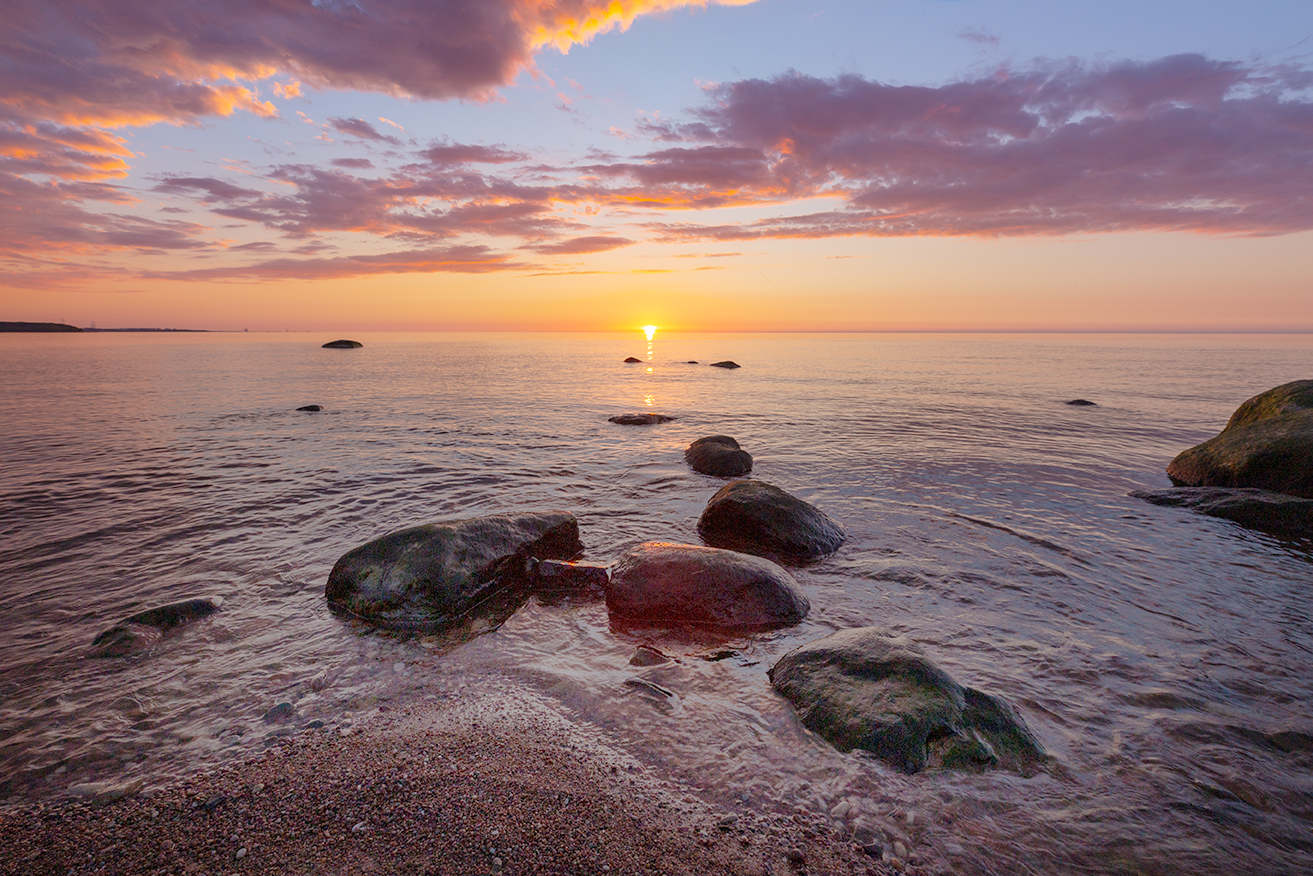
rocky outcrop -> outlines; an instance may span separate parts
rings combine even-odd
[[[640,363],[643,361],[641,359],[636,357],[630,356],[623,361],[627,364],[631,364]]]
[[[350,349],[363,347],[362,343],[357,341],[346,339],[339,339],[323,344],[321,348],[330,349]]]
[[[737,369],[741,367],[739,364],[731,360],[725,360],[723,361],[711,363],[711,367],[715,367],[727,369]]]
[[[1246,527],[1288,539],[1307,538],[1313,539],[1313,500],[1255,489],[1204,487],[1182,487],[1166,490],[1134,491],[1128,494],[1156,505],[1188,508],[1206,515],[1232,521]]]
[[[208,616],[219,610],[223,600],[219,597],[207,598],[196,598],[168,604],[140,612],[124,619],[112,627],[100,633],[93,639],[89,656],[96,657],[119,657],[142,652],[159,642],[166,631]]]
[[[684,458],[692,468],[700,473],[716,477],[739,477],[751,472],[753,462],[751,455],[741,449],[736,440],[729,436],[718,435],[701,438],[693,442],[685,451]]]
[[[388,628],[437,630],[455,623],[500,592],[528,592],[530,559],[570,559],[582,550],[575,516],[563,511],[498,515],[428,524],[391,533],[348,552],[337,561],[329,576],[324,593],[331,607]]]
[[[649,425],[669,422],[675,419],[671,416],[652,413],[628,413],[608,418],[609,422],[622,425]]]
[[[804,618],[811,607],[789,572],[768,560],[731,551],[692,545],[651,542],[634,547],[614,566],[605,599],[612,618],[631,625],[683,626],[692,625],[727,630],[761,630],[794,625]]]
[[[322,406],[317,404],[312,404],[303,406],[296,409],[299,412],[319,412],[323,410]]]
[[[1178,455],[1167,467],[1167,474],[1176,486],[1252,488],[1313,499],[1313,379],[1285,384],[1247,400],[1235,411],[1225,429],[1217,436]]]
[[[1029,775],[1039,769],[1046,758],[1042,747],[1013,709],[1000,699],[959,685],[909,640],[871,627],[845,630],[807,644],[787,654],[768,673],[774,688],[792,703],[802,723],[841,750],[866,750],[903,772],[914,773],[928,767],[975,769],[1001,767]]]
[[[698,531],[709,545],[780,559],[807,560],[833,553],[847,539],[843,527],[814,506],[772,485],[756,480],[738,480],[725,485],[709,501],[698,522]]]

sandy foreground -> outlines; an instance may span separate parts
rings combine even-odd
[[[125,794],[108,788],[100,796],[0,811],[0,874],[360,874],[529,874],[623,876],[646,874],[729,874],[749,876],[800,874],[888,874],[896,871],[823,818],[803,811],[789,816],[721,811],[697,799],[688,790],[650,773],[633,760],[554,715],[517,713],[517,721],[500,720],[498,712],[458,703],[407,708],[380,714],[348,730],[319,728],[272,740],[263,753],[163,787]]]

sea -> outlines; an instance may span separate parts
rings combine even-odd
[[[361,349],[322,349],[335,336],[300,333],[108,333],[0,336],[0,804],[54,802],[85,782],[162,784],[260,752],[290,732],[340,732],[383,712],[476,695],[534,698],[588,734],[599,734],[642,769],[730,812],[821,812],[845,829],[874,829],[888,851],[897,842],[927,870],[975,874],[1292,874],[1313,871],[1313,548],[1127,494],[1170,485],[1163,468],[1177,453],[1216,434],[1243,400],[1289,380],[1313,378],[1313,334],[705,334],[656,331],[606,334],[360,333]],[[689,442],[713,433],[733,436],[755,459],[751,476],[783,488],[843,523],[850,539],[835,555],[791,570],[813,609],[799,626],[753,636],[613,628],[596,593],[530,600],[502,623],[473,629],[461,639],[381,632],[328,610],[323,586],[338,556],[380,535],[417,524],[527,509],[575,513],[589,562],[610,563],[641,541],[699,542],[695,522],[723,481],[692,472],[682,457]],[[860,753],[842,753],[803,728],[766,673],[788,651],[840,629],[875,625],[912,640],[958,681],[1008,700],[1043,744],[1052,762],[1040,775],[928,771],[908,776]],[[217,614],[171,631],[146,652],[118,659],[87,656],[94,636],[134,612],[191,597],[223,597]],[[635,411],[674,417],[658,426],[616,426],[607,418]],[[640,645],[672,658],[658,667],[629,664]],[[290,724],[265,722],[278,703],[291,704]]]

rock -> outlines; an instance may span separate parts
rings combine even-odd
[[[1246,527],[1284,538],[1313,538],[1313,500],[1250,488],[1181,487],[1167,490],[1133,491],[1129,495],[1157,505],[1188,508],[1203,514],[1232,521]]]
[[[323,344],[321,348],[330,349],[346,349],[359,348],[364,347],[362,343],[357,341],[345,339],[339,339]]]
[[[640,644],[629,661],[629,666],[644,667],[664,664],[670,662],[670,658],[655,648]]]
[[[289,702],[281,702],[267,710],[262,719],[265,724],[285,724],[295,716],[295,707]]]
[[[575,590],[593,588],[604,589],[609,582],[609,566],[597,563],[533,559],[530,563],[529,573],[534,582],[535,591],[548,590]]]
[[[756,480],[738,480],[725,485],[709,501],[698,522],[698,531],[709,545],[776,558],[799,560],[812,559],[832,553],[847,539],[844,528],[814,506],[772,485]]]
[[[688,360],[687,359],[686,364],[692,364],[696,365],[700,363],[696,360]]]
[[[310,404],[297,408],[296,411],[315,412],[319,412],[323,410],[322,406],[315,404]]]
[[[795,624],[804,618],[811,607],[788,572],[768,560],[744,554],[701,546],[651,542],[633,548],[614,566],[605,602],[612,617],[632,624],[670,626],[697,625],[722,629],[747,630],[776,628]]]
[[[1079,398],[1065,402],[1065,404],[1072,406],[1097,406],[1097,403],[1084,399]]]
[[[628,413],[608,418],[610,422],[622,425],[650,425],[668,422],[676,419],[672,416],[650,413]]]
[[[221,597],[190,599],[142,611],[124,619],[112,627],[98,634],[92,641],[89,657],[118,657],[141,652],[150,648],[161,640],[165,631],[208,616],[218,610],[223,601]]]
[[[700,473],[717,477],[738,477],[746,474],[752,470],[752,456],[741,449],[736,440],[728,436],[716,435],[698,439],[687,448],[684,454],[686,460],[692,468]]]
[[[352,550],[338,559],[327,580],[325,595],[331,607],[382,626],[403,629],[438,629],[452,624],[495,595],[507,591],[528,593],[531,583],[528,573],[529,559],[569,559],[582,551],[576,518],[570,513],[552,511],[497,515],[421,525],[388,534]]]
[[[1285,384],[1247,400],[1235,411],[1226,427],[1219,435],[1178,455],[1167,467],[1167,474],[1175,486],[1253,488],[1313,499],[1313,379]]]
[[[640,362],[644,361],[639,358],[631,356],[625,359],[624,362],[627,364],[642,363]]]
[[[729,369],[736,369],[742,367],[731,359],[718,362],[712,363],[710,367],[715,367]]]
[[[807,644],[787,654],[768,673],[774,688],[792,702],[802,723],[841,750],[865,749],[903,772],[914,773],[928,766],[973,769],[998,766],[1030,775],[1043,764],[1045,752],[1018,715],[1004,701],[958,684],[909,640],[869,627],[845,630]]]

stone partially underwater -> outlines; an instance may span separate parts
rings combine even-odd
[[[755,480],[738,480],[725,485],[710,499],[697,524],[698,531],[709,545],[784,560],[811,560],[833,553],[843,544],[847,536],[842,526],[816,507],[771,484]]]
[[[802,723],[842,751],[865,750],[903,772],[914,773],[929,767],[981,770],[995,766],[1030,776],[1042,768],[1047,755],[1013,708],[1000,699],[958,684],[910,641],[873,627],[843,630],[787,653],[768,673],[774,688],[792,703]]]
[[[753,464],[752,456],[742,449],[733,437],[722,435],[715,435],[697,439],[684,452],[685,461],[697,472],[714,477],[740,477],[749,473]]]
[[[124,619],[112,627],[100,633],[93,639],[88,657],[121,657],[145,651],[163,639],[165,631],[208,616],[219,610],[223,601],[221,597],[195,598],[160,606],[140,612]]]
[[[605,597],[612,618],[630,626],[699,626],[736,631],[762,630],[790,626],[804,619],[811,606],[789,573],[774,563],[754,556],[704,546],[649,542],[631,549],[614,567]]]
[[[1219,435],[1178,455],[1167,467],[1167,474],[1175,486],[1242,488],[1251,488],[1313,499],[1313,379],[1284,384],[1245,401],[1235,412]]]
[[[452,625],[485,606],[494,613],[505,613],[497,597],[511,597],[510,612],[532,591],[532,560],[570,560],[582,551],[577,522],[571,513],[552,511],[496,515],[422,525],[391,533],[345,553],[333,567],[324,592],[331,607],[382,627],[407,630],[439,630]]]
[[[1209,516],[1228,520],[1248,528],[1266,532],[1280,538],[1295,539],[1302,538],[1313,539],[1313,500],[1251,488],[1178,487],[1173,489],[1132,491],[1129,495],[1156,505],[1187,508]]]

